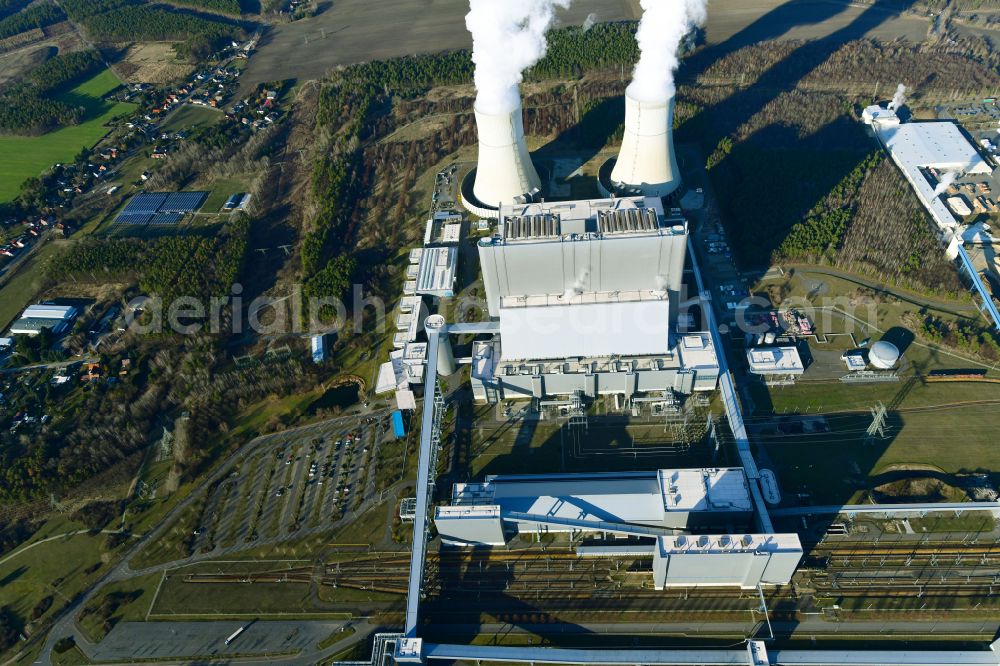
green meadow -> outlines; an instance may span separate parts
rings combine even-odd
[[[59,95],[60,100],[86,108],[85,120],[77,125],[65,127],[43,135],[34,137],[12,136],[0,136],[0,202],[10,201],[16,197],[22,184],[27,178],[39,175],[54,164],[73,160],[83,147],[93,147],[108,131],[106,124],[114,118],[131,112],[136,106],[131,104],[103,101],[102,97],[119,86],[120,82],[110,70],[105,70],[94,77]]]

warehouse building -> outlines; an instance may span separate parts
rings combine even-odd
[[[30,306],[22,313],[21,317],[12,324],[9,330],[10,335],[26,335],[33,336],[39,334],[43,328],[48,328],[53,334],[59,334],[66,330],[70,323],[78,315],[75,307],[67,305],[39,304]]]

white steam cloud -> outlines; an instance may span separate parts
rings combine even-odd
[[[889,109],[898,110],[905,104],[906,98],[905,96],[907,89],[904,84],[899,84],[889,105]]]
[[[470,0],[470,10],[466,17],[466,26],[473,38],[472,58],[475,66],[474,78],[477,91],[476,107],[480,112],[495,114],[506,113],[516,108],[520,104],[518,86],[522,80],[522,72],[539,61],[545,54],[547,47],[545,35],[553,20],[555,8],[568,8],[572,0]]]
[[[585,289],[589,279],[590,272],[589,268],[584,268],[572,285],[567,286],[560,299],[565,301],[583,293]]]
[[[642,102],[664,102],[674,95],[674,73],[679,63],[678,54],[680,43],[692,28],[703,23],[706,17],[706,0],[641,0],[643,15],[636,35],[641,54],[634,71],[633,80],[627,91],[628,95]]]
[[[952,171],[946,171],[941,173],[941,176],[933,193],[934,198],[942,194],[953,184],[957,177],[957,173]]]
[[[597,22],[597,14],[593,12],[588,14],[583,23],[582,26],[583,31],[586,32],[590,30]]]

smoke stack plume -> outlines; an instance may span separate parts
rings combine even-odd
[[[906,102],[905,94],[907,89],[904,84],[899,84],[888,107],[890,109],[898,111]]]
[[[641,0],[643,14],[636,36],[641,54],[634,71],[633,80],[627,90],[627,95],[640,102],[665,102],[674,96],[674,73],[679,63],[678,53],[681,41],[691,29],[705,20],[707,0]]]
[[[582,25],[582,30],[585,32],[589,31],[597,22],[597,14],[591,11],[585,19]]]
[[[470,0],[470,10],[466,17],[466,26],[473,38],[473,60],[475,67],[474,79],[477,91],[476,110],[488,114],[504,114],[520,106],[518,88],[524,70],[538,62],[546,53],[547,45],[545,34],[553,21],[555,7],[567,8],[572,0]]]

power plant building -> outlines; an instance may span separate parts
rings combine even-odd
[[[552,474],[491,476],[483,483],[459,483],[454,485],[451,506],[439,507],[435,514],[435,524],[443,541],[461,544],[502,544],[517,533],[580,532],[602,532],[650,536],[669,535],[674,530],[716,528],[732,529],[750,522],[753,507],[747,479],[741,468],[699,468],[587,474]]]
[[[681,535],[658,538],[654,551],[653,574],[655,588],[659,590],[669,587],[736,587],[752,589],[762,585],[777,585],[789,583],[804,553],[797,534],[728,534],[695,536]]]
[[[649,197],[623,198],[501,206],[497,236],[481,240],[478,245],[489,314],[499,319],[499,335],[474,343],[472,357],[472,387],[478,401],[577,395],[593,398],[599,395],[622,394],[628,400],[635,396],[715,390],[718,377],[718,360],[710,335],[700,333],[678,336],[676,328],[688,236],[687,224],[678,211],[665,215],[660,199]]]

